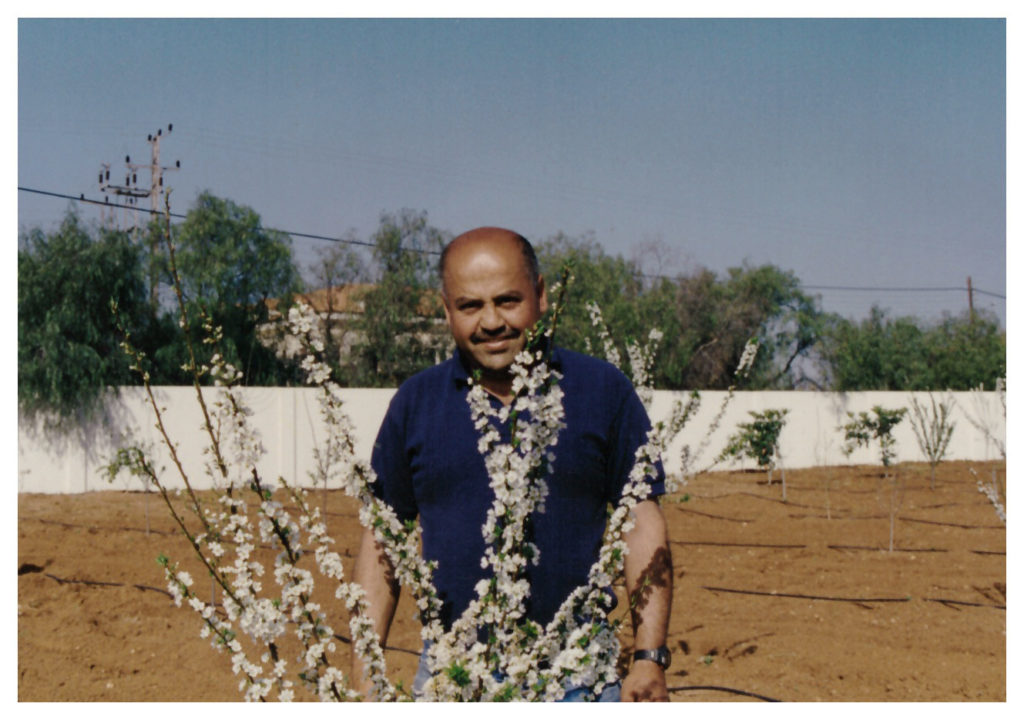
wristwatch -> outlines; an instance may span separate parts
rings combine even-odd
[[[644,660],[649,660],[654,662],[660,666],[663,670],[668,669],[671,663],[671,653],[666,645],[664,645],[652,650],[638,650],[633,653],[633,661]]]

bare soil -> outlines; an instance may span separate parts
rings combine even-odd
[[[986,478],[994,469],[1005,478],[1005,464],[955,462],[940,465],[934,491],[925,465],[898,465],[896,496],[878,467],[830,467],[788,471],[784,502],[781,485],[754,471],[703,474],[662,503],[670,528],[676,582],[669,640],[675,657],[668,674],[672,701],[1006,701],[1006,532],[989,501],[978,491],[969,466]],[[191,610],[172,606],[156,558],[162,552],[191,570],[201,594],[207,581],[190,559],[190,550],[156,494],[111,491],[74,495],[19,495],[18,596],[18,699],[24,701],[234,701],[241,697],[228,659],[199,637],[199,621]],[[389,642],[388,661],[393,677],[411,682],[419,649],[418,626],[404,595]],[[354,504],[339,492],[326,493],[329,530],[350,564],[359,529]],[[347,617],[326,590],[322,600],[339,638],[338,663],[347,670]],[[890,508],[894,508],[894,550],[889,552]]]

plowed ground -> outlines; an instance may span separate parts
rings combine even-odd
[[[761,472],[703,474],[662,504],[669,524],[676,581],[669,642],[675,656],[668,675],[672,701],[817,701],[1003,701],[1006,697],[1006,530],[988,500],[978,491],[970,467],[987,479],[993,470],[1005,478],[1004,463],[946,463],[939,466],[936,487],[931,489],[927,465],[898,465],[895,490],[878,467],[829,467],[788,471],[785,503],[778,479],[769,486]],[[18,698],[23,701],[232,701],[241,698],[228,659],[198,636],[199,621],[191,610],[172,606],[156,557],[162,552],[192,571],[199,593],[208,598],[207,581],[156,494],[109,491],[75,495],[21,494],[18,500]],[[411,681],[419,647],[418,628],[404,594],[388,644],[388,667],[395,678]],[[349,568],[359,532],[355,505],[339,492],[326,493],[328,526]],[[347,617],[328,589],[321,599],[339,639],[336,661],[347,670]],[[894,550],[889,552],[890,510],[894,513]]]

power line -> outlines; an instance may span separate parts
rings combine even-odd
[[[863,287],[841,286],[807,285],[801,285],[802,289],[807,290],[827,290],[850,291],[905,292],[942,292],[947,291],[960,292],[964,292],[964,287]],[[1005,296],[992,292],[979,289],[975,287],[972,292],[1006,300]]]
[[[955,287],[890,287],[810,285],[801,284],[800,289],[806,290],[851,291],[878,292],[965,292],[965,286]],[[672,276],[657,274],[644,274],[640,276],[646,279],[665,280],[674,280]],[[973,292],[1005,300],[1006,296],[974,287]]]
[[[964,292],[964,287],[884,287],[809,285],[800,285],[801,289],[806,290],[846,291],[863,292]],[[103,206],[129,209],[152,214],[163,214],[163,211],[152,210],[89,199],[82,194],[78,198],[65,194],[18,186],[19,191],[54,197]],[[348,238],[339,238],[301,232],[277,229],[277,231],[296,237],[375,248],[375,243]],[[972,292],[1004,300],[1007,296],[975,287]],[[439,255],[440,251],[415,248],[404,248],[404,249],[431,255]],[[643,274],[642,277],[650,279],[675,279],[667,275]],[[168,216],[185,219],[187,215],[170,212]]]
[[[142,208],[86,198],[83,194],[78,197],[60,193],[19,186],[19,191],[64,199],[107,207],[135,210],[139,212],[155,215],[163,215],[164,211],[156,210],[147,210]],[[273,228],[266,228],[295,237],[369,247],[376,247],[375,243],[348,238],[340,238]],[[402,248],[406,250],[431,255],[439,255],[440,251],[415,248]],[[187,215],[179,213],[169,212],[170,217],[185,219]]]

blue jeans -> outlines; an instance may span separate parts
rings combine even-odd
[[[413,682],[413,697],[419,700],[422,696],[422,689],[431,676],[428,664],[426,649],[425,648],[420,657],[416,675]],[[577,687],[566,690],[561,702],[585,702],[593,700],[589,688]],[[621,688],[619,682],[605,687],[595,701],[600,702],[619,702]]]

